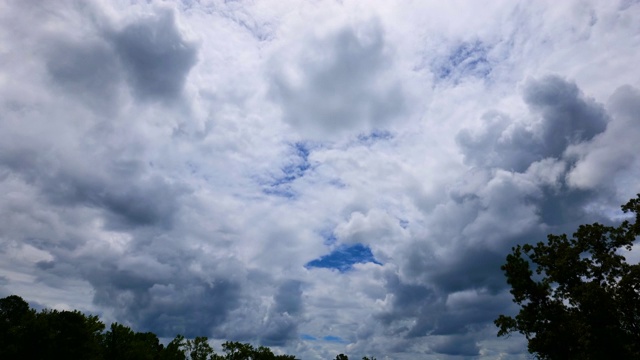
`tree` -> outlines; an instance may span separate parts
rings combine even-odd
[[[166,347],[161,344],[156,334],[149,332],[135,332],[129,327],[116,323],[112,323],[109,330],[105,332],[105,326],[97,316],[86,315],[76,310],[72,311],[44,310],[36,312],[20,296],[13,295],[0,299],[0,359],[31,359],[35,360],[46,359],[129,360],[296,360],[294,355],[276,355],[267,347],[261,346],[255,349],[251,344],[227,341],[222,346],[225,355],[217,355],[209,344],[206,336],[188,340],[178,334]]]
[[[19,358],[25,354],[29,353],[32,347],[29,341],[36,315],[35,311],[29,308],[29,304],[20,297],[16,295],[12,295],[0,300],[0,359],[10,359]]]
[[[103,344],[106,360],[153,360],[159,358],[162,354],[164,349],[160,343],[158,338],[154,333],[148,332],[145,333],[135,332],[128,327],[117,323],[112,323],[109,331],[104,334],[104,342]]]
[[[147,359],[154,360],[160,358],[160,357],[164,351],[164,346],[160,343],[159,339],[155,333],[149,332],[138,332],[134,334],[132,354],[134,359],[139,360]]]
[[[215,360],[223,360],[221,359],[230,360],[251,360],[254,352],[254,347],[250,344],[245,344],[238,342],[227,341],[221,345],[225,356],[218,356]]]
[[[295,360],[295,356],[291,355],[275,355],[270,348],[263,346],[256,348],[252,345],[248,343],[244,343],[228,341],[222,344],[224,355],[214,355],[211,360]]]
[[[564,235],[549,235],[547,243],[527,244],[514,247],[501,268],[505,272],[514,302],[520,306],[520,312],[514,317],[500,315],[494,322],[499,328],[498,337],[515,332],[523,334],[528,341],[528,350],[539,359],[640,359],[640,264],[628,264],[621,250],[630,250],[640,234],[640,193],[621,208],[623,212],[635,214],[634,223],[626,220],[616,227],[598,224],[581,225],[571,239]],[[535,264],[533,272],[529,261]]]
[[[343,354],[339,354],[337,355],[335,360],[348,360],[348,356]]]
[[[112,323],[109,330],[104,336],[104,340],[103,344],[105,352],[105,357],[107,360],[124,359],[131,359],[131,350],[134,336],[134,332],[129,327],[116,323]]]
[[[38,359],[50,358],[55,359],[72,359],[77,358],[88,359],[102,359],[102,344],[104,325],[96,316],[87,316],[77,310],[71,311],[62,311],[45,309],[37,314],[28,339],[33,350],[29,351],[31,358]]]
[[[189,354],[191,360],[207,360],[213,357],[214,352],[213,348],[209,345],[207,337],[197,337],[193,340],[187,340],[185,347],[185,352]]]
[[[180,335],[176,335],[176,337],[172,341],[168,343],[166,347],[162,353],[160,359],[163,360],[186,360],[186,356],[183,350],[186,344],[184,336]]]

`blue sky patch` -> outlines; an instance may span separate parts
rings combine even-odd
[[[282,173],[285,175],[285,179],[292,181],[299,177],[303,176],[304,174],[310,167],[309,159],[310,149],[307,148],[304,143],[298,142],[292,145],[294,155],[291,163],[286,165],[282,169]]]
[[[327,234],[325,233],[324,235],[323,233],[324,241],[323,243],[328,246],[331,246],[337,244],[337,239],[334,233],[332,232],[331,232]]]
[[[392,139],[394,135],[390,132],[385,130],[375,130],[367,134],[362,134],[358,135],[358,142],[363,143],[361,144],[369,145],[379,141],[383,141]]]
[[[370,248],[362,244],[356,244],[351,246],[343,245],[337,248],[329,254],[308,262],[305,266],[308,268],[312,267],[338,269],[341,273],[352,269],[353,265],[359,263],[366,263],[371,262],[379,265],[383,265],[375,259]]]
[[[311,167],[308,159],[310,152],[310,150],[304,143],[298,142],[291,145],[292,151],[293,153],[288,164],[284,165],[281,169],[281,176],[274,178],[273,185],[277,185],[289,183],[303,176],[307,170]]]
[[[337,336],[328,335],[321,338],[320,338],[322,341],[336,343],[347,343],[347,341],[338,336]],[[300,337],[302,340],[311,341],[315,341],[320,340],[316,337],[309,334],[301,334]]]
[[[307,171],[311,168],[309,161],[310,148],[303,142],[297,142],[290,145],[291,152],[289,156],[287,164],[281,167],[278,175],[273,177],[272,181],[268,182],[263,190],[264,194],[279,196],[289,198],[294,198],[296,195],[290,184],[296,180],[304,176]]]
[[[456,79],[467,76],[472,76],[484,78],[492,71],[491,65],[487,58],[488,54],[488,49],[480,41],[469,43],[463,43],[457,47],[442,61],[437,64],[434,69],[434,73],[441,79],[445,79],[452,78]]]
[[[296,198],[296,194],[290,186],[285,185],[281,186],[276,186],[272,185],[267,187],[266,187],[262,190],[264,194],[282,197],[290,199]]]
[[[322,339],[327,342],[341,343],[345,343],[347,342],[343,339],[337,336],[324,336]]]

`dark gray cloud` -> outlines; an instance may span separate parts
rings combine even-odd
[[[521,126],[513,126],[513,121],[508,115],[495,111],[490,111],[481,116],[485,125],[479,131],[475,132],[464,130],[457,135],[456,139],[463,151],[467,163],[477,166],[493,166],[503,168],[508,170],[523,171],[533,162],[542,158],[540,151],[541,144],[537,142],[532,132]]]
[[[394,295],[391,311],[382,313],[377,316],[392,332],[402,334],[407,338],[421,338],[427,336],[442,336],[472,334],[483,329],[495,319],[497,313],[503,312],[512,307],[510,299],[502,292],[490,289],[482,283],[487,275],[498,278],[498,272],[494,266],[487,266],[480,269],[481,273],[476,275],[468,269],[462,269],[456,274],[447,274],[445,281],[451,282],[460,279],[465,284],[445,284],[434,282],[435,285],[406,284],[392,275],[388,277],[386,284],[387,291]],[[403,326],[405,319],[414,319],[410,326]],[[492,265],[501,264],[504,256],[498,261],[494,260]],[[500,288],[504,288],[504,280],[500,278]],[[443,273],[452,269],[448,267]],[[478,261],[478,258],[470,261]]]
[[[197,48],[195,44],[184,39],[176,24],[175,13],[171,10],[166,9],[158,11],[150,16],[141,18],[109,36],[124,66],[127,76],[127,80],[132,87],[135,95],[141,99],[162,100],[174,100],[181,94],[187,75],[197,60]]]
[[[118,101],[121,94],[120,86],[122,78],[120,64],[111,47],[104,41],[96,39],[85,42],[73,42],[54,39],[47,50],[47,70],[53,82],[76,98],[79,103],[84,103],[96,109],[96,113],[114,117],[119,109]]]
[[[299,319],[290,316],[286,313],[281,313],[279,314],[275,314],[270,317],[265,327],[256,333],[261,344],[268,346],[283,346],[299,337],[298,326]]]
[[[167,228],[171,227],[173,214],[178,210],[177,198],[183,190],[170,185],[160,178],[153,178],[145,180],[130,179],[132,183],[123,182],[118,184],[114,182],[86,182],[71,178],[57,177],[52,179],[47,183],[47,187],[43,189],[47,194],[57,204],[65,202],[103,209],[108,211],[110,225],[115,228],[138,226],[155,225]]]
[[[116,310],[117,317],[126,320],[145,330],[157,332],[160,336],[170,337],[180,334],[190,337],[201,336],[205,334],[209,334],[226,320],[229,312],[237,306],[240,295],[240,286],[225,279],[215,280],[211,282],[200,281],[187,278],[180,278],[168,279],[159,283],[146,278],[141,278],[130,272],[115,271],[105,274],[95,275],[89,278],[95,290],[95,300],[97,304],[105,305]]]
[[[150,15],[133,20],[120,31],[110,32],[104,30],[104,14],[98,14],[93,6],[74,8],[80,18],[87,17],[101,19],[87,22],[84,37],[73,36],[68,39],[56,33],[47,36],[42,51],[46,72],[57,100],[87,105],[91,111],[75,118],[79,109],[75,106],[63,112],[47,114],[51,119],[44,120],[34,106],[8,108],[6,114],[32,123],[31,127],[52,130],[45,141],[38,141],[38,130],[24,133],[22,140],[7,137],[0,147],[0,166],[32,183],[55,206],[84,206],[105,210],[109,226],[122,227],[157,225],[170,228],[173,215],[178,207],[177,197],[184,193],[185,186],[168,182],[163,175],[156,172],[142,153],[146,145],[139,143],[141,134],[119,118],[122,79],[129,81],[136,95],[148,99],[179,100],[186,77],[196,60],[197,50],[195,45],[185,40],[177,26],[174,11],[169,9],[155,9]],[[80,120],[82,127],[73,128]],[[6,129],[9,134],[18,128]]]
[[[303,314],[302,283],[296,280],[287,280],[280,285],[273,296],[274,304],[264,328],[255,333],[261,343],[267,346],[283,346],[300,336],[298,330],[300,318],[299,316]]]
[[[503,251],[494,251],[484,248],[475,248],[471,247],[462,251],[445,266],[438,266],[429,273],[432,280],[438,287],[447,293],[469,289],[479,288],[483,288],[495,293],[503,289],[506,285],[503,276],[496,270],[504,260],[505,255]]]
[[[237,305],[229,314],[229,320],[220,326],[213,329],[213,335],[220,338],[233,339],[237,341],[246,341],[268,346],[286,346],[299,339],[299,328],[302,312],[302,298],[301,283],[296,280],[284,280],[275,290],[270,286],[274,279],[265,278],[263,274],[256,277],[255,271],[243,286],[243,292],[240,298],[231,303]],[[259,299],[269,297],[274,301],[268,306]]]
[[[275,313],[287,313],[291,315],[298,315],[302,310],[302,288],[301,290],[302,282],[291,280],[283,283],[278,289],[274,297],[275,305]]]
[[[495,111],[487,112],[482,118],[485,124],[477,133],[467,130],[461,131],[456,138],[465,156],[465,160],[470,164],[483,167],[494,167],[521,172],[525,171],[533,162],[548,158],[560,158],[568,146],[591,140],[596,135],[604,131],[609,118],[603,106],[584,96],[576,85],[556,76],[548,76],[538,80],[528,80],[523,87],[523,98],[533,115],[538,118],[532,123],[516,123],[508,115]]]
[[[277,70],[273,72],[271,80],[272,95],[282,106],[284,120],[307,137],[324,139],[339,134],[355,132],[356,135],[387,126],[405,110],[405,100],[402,86],[397,78],[388,71],[393,65],[388,46],[385,42],[384,30],[379,22],[372,21],[357,28],[353,27],[344,28],[323,38],[308,38],[304,47],[298,51],[293,59],[274,58],[274,65]]]
[[[426,304],[432,303],[438,298],[433,290],[423,285],[415,284],[409,284],[405,283],[395,274],[387,274],[386,281],[386,287],[390,293],[394,295],[393,302],[393,313],[382,314],[381,318],[384,322],[389,323],[396,319],[400,319],[406,316],[412,316],[417,313],[419,313],[421,308]]]
[[[457,336],[451,336],[440,339],[431,345],[431,349],[435,352],[439,354],[452,355],[456,355],[468,357],[474,357],[480,355],[479,351],[480,349],[475,338],[465,335],[461,335]]]
[[[110,224],[115,227],[146,225],[159,225],[165,227],[171,226],[173,216],[177,208],[177,198],[187,190],[182,186],[170,184],[161,177],[153,174],[153,170],[147,164],[134,160],[121,160],[116,158],[90,157],[83,159],[70,159],[60,162],[56,161],[48,162],[31,149],[6,149],[0,155],[0,163],[38,188],[47,199],[57,206],[86,206],[106,210]],[[59,159],[64,159],[66,154],[58,154]]]
[[[512,311],[514,307],[508,295],[504,293],[497,294],[482,290],[467,290],[459,292],[453,292],[448,294],[445,304],[446,311],[444,311],[437,321],[438,327],[431,332],[432,335],[458,335],[470,334],[485,329],[496,317],[495,313],[502,313],[508,311]]]
[[[594,136],[604,131],[609,119],[602,105],[596,103],[591,99],[585,97],[575,84],[567,81],[557,76],[548,76],[538,80],[528,80],[523,90],[524,100],[533,113],[541,117],[541,122],[536,130],[541,138],[542,146],[541,153],[542,157],[559,157],[569,145],[591,140]]]
[[[177,101],[180,97],[188,74],[197,61],[198,47],[194,42],[186,40],[177,25],[174,10],[159,8],[153,12],[130,21],[127,25],[118,30],[108,29],[98,21],[92,22],[88,34],[77,39],[49,38],[44,52],[46,59],[46,68],[53,83],[84,103],[95,108],[96,113],[113,117],[121,106],[117,103],[122,97],[121,83],[123,79],[130,85],[133,95],[142,100]],[[91,13],[86,15],[100,18],[104,16]]]
[[[86,281],[92,287],[94,304],[114,314],[115,320],[171,337],[178,333],[193,335],[209,335],[214,327],[224,322],[229,311],[237,306],[241,285],[221,275],[205,280],[176,266],[194,254],[184,250],[177,239],[159,235],[170,232],[190,187],[155,168],[152,161],[157,155],[148,153],[153,147],[142,130],[144,121],[122,113],[127,82],[132,88],[136,99],[169,101],[179,101],[186,77],[196,59],[196,46],[184,40],[172,10],[154,8],[146,17],[133,18],[121,31],[107,31],[103,24],[112,22],[92,4],[86,7],[67,7],[64,15],[83,24],[83,34],[51,31],[37,48],[29,50],[43,57],[33,57],[42,62],[42,80],[35,76],[29,82],[42,81],[43,92],[21,99],[15,104],[2,103],[3,116],[11,121],[1,123],[0,170],[4,176],[0,182],[5,188],[15,183],[17,195],[6,213],[22,221],[0,235],[2,244],[38,255],[33,261],[34,281],[61,288],[71,281]],[[55,25],[55,12],[44,12],[41,22]],[[39,204],[40,219],[29,213],[30,202]],[[111,233],[113,237],[97,235],[97,229]]]
[[[157,234],[139,233],[139,238],[129,239],[120,250],[103,246],[99,252],[86,251],[81,255],[60,247],[55,247],[49,239],[28,242],[54,255],[54,260],[38,262],[37,266],[41,271],[38,276],[39,281],[53,284],[79,278],[91,284],[94,304],[108,310],[117,321],[130,324],[141,331],[152,331],[163,337],[172,337],[178,334],[192,337],[212,334],[227,321],[230,312],[238,307],[243,293],[242,277],[231,279],[229,275],[219,271],[215,265],[208,266],[207,276],[182,267],[185,262],[196,261],[198,254],[182,249],[178,241],[168,242]],[[222,331],[221,336],[230,336]],[[143,236],[153,237],[147,240]]]
[[[610,189],[615,189],[618,185],[611,181],[612,177],[618,174],[623,174],[638,168],[639,161],[637,140],[640,135],[639,125],[640,119],[640,91],[636,88],[629,86],[622,86],[616,90],[609,100],[607,108],[611,114],[612,119],[606,131],[590,141],[571,147],[568,152],[568,157],[577,161],[567,176],[568,183],[575,187],[586,190],[595,188],[606,187]],[[625,186],[633,186],[633,184],[625,184]]]

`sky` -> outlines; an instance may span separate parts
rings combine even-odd
[[[381,1],[330,0],[180,1],[31,1],[0,1],[0,296],[18,294],[37,308],[76,309],[167,338],[208,336],[215,346],[225,340],[248,342],[307,359],[331,359],[341,352],[356,360],[366,355],[384,359],[527,359],[526,342],[520,335],[497,339],[494,318],[517,313],[500,267],[513,245],[543,241],[547,234],[571,233],[582,223],[617,223],[623,217],[619,207],[640,191],[640,2],[631,0],[593,1]],[[640,259],[638,245],[625,256],[634,263]]]

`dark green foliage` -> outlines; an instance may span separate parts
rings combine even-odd
[[[31,346],[29,340],[36,315],[35,311],[30,309],[28,303],[18,296],[14,295],[0,299],[0,359],[10,359],[19,358],[19,354],[29,354]]]
[[[218,355],[214,360],[244,360],[251,359],[254,352],[253,346],[249,344],[244,344],[237,342],[232,342],[228,341],[222,344],[224,355]]]
[[[235,342],[230,342],[228,341],[222,344],[222,348],[224,353],[223,355],[214,355],[213,360],[295,360],[295,356],[291,355],[275,355],[269,348],[262,346],[255,348],[250,344]]]
[[[77,358],[90,359],[102,359],[102,353],[101,343],[104,324],[95,316],[87,316],[77,311],[44,310],[36,315],[35,323],[32,329],[31,337],[36,358],[71,359]]]
[[[208,339],[205,337],[197,337],[193,340],[187,340],[185,347],[185,352],[189,354],[191,360],[207,360],[212,358],[214,351],[212,347],[207,343]]]
[[[150,360],[159,359],[163,352],[164,348],[155,334],[149,332],[145,333],[135,333],[129,328],[123,325],[117,323],[113,323],[108,331],[104,335],[104,346],[105,360]]]
[[[340,354],[336,356],[335,360],[348,360],[348,356],[343,354]]]
[[[162,353],[160,359],[163,360],[186,360],[186,356],[183,350],[186,343],[183,335],[177,335],[172,341],[168,343],[166,347]]]
[[[255,348],[251,345],[237,342],[227,342],[222,345],[224,354],[218,356],[205,337],[197,337],[192,340],[185,339],[182,335],[178,335],[164,347],[154,333],[148,332],[143,333],[135,332],[128,327],[117,323],[111,324],[110,329],[105,332],[105,325],[95,316],[88,316],[76,311],[44,310],[38,313],[29,307],[28,303],[18,296],[14,295],[0,299],[0,359],[24,359],[33,360],[48,359],[122,360],[295,360],[293,355],[274,355],[270,349],[262,346]]]
[[[549,235],[547,243],[539,242],[534,246],[527,244],[513,248],[502,268],[506,275],[514,302],[520,306],[520,312],[515,318],[502,315],[494,322],[499,328],[498,336],[502,336],[514,332],[520,332],[527,338],[529,351],[541,359],[640,359],[640,264],[628,264],[619,252],[623,249],[630,250],[640,233],[640,194],[622,207],[623,211],[635,214],[635,222],[624,221],[617,227],[606,226],[596,223],[589,225],[581,225],[571,239],[564,235]],[[535,265],[534,271],[530,267],[530,261]]]

